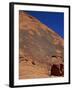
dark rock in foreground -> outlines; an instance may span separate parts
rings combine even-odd
[[[63,76],[64,74],[64,68],[63,64],[57,65],[53,64],[51,68],[51,75],[56,76]]]

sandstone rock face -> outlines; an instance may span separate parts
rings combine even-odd
[[[41,22],[37,19],[34,17],[23,11],[20,11],[19,14],[19,79],[24,79],[41,78],[45,78],[53,76],[53,77],[56,76],[64,76],[64,42],[62,38],[56,33]]]

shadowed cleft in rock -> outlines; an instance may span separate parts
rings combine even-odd
[[[63,76],[64,74],[64,70],[63,72],[64,68],[63,64],[58,65],[54,64],[53,64],[51,68],[51,76]]]
[[[34,61],[31,62],[33,63],[31,64],[36,65]]]

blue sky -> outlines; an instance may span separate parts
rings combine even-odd
[[[63,38],[64,38],[64,13],[60,12],[48,12],[34,11],[27,11],[28,13],[29,14],[35,17],[39,20],[50,28],[52,29],[57,33]]]

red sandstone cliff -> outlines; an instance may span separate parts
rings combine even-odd
[[[21,79],[38,78],[42,78],[54,76],[63,76],[64,74],[64,64],[63,66],[64,60],[64,44],[63,40],[59,35],[49,28],[34,17],[30,15],[29,16],[26,12],[20,11],[19,14],[19,47],[20,51],[19,54],[19,58],[20,62],[19,63],[19,78]]]

